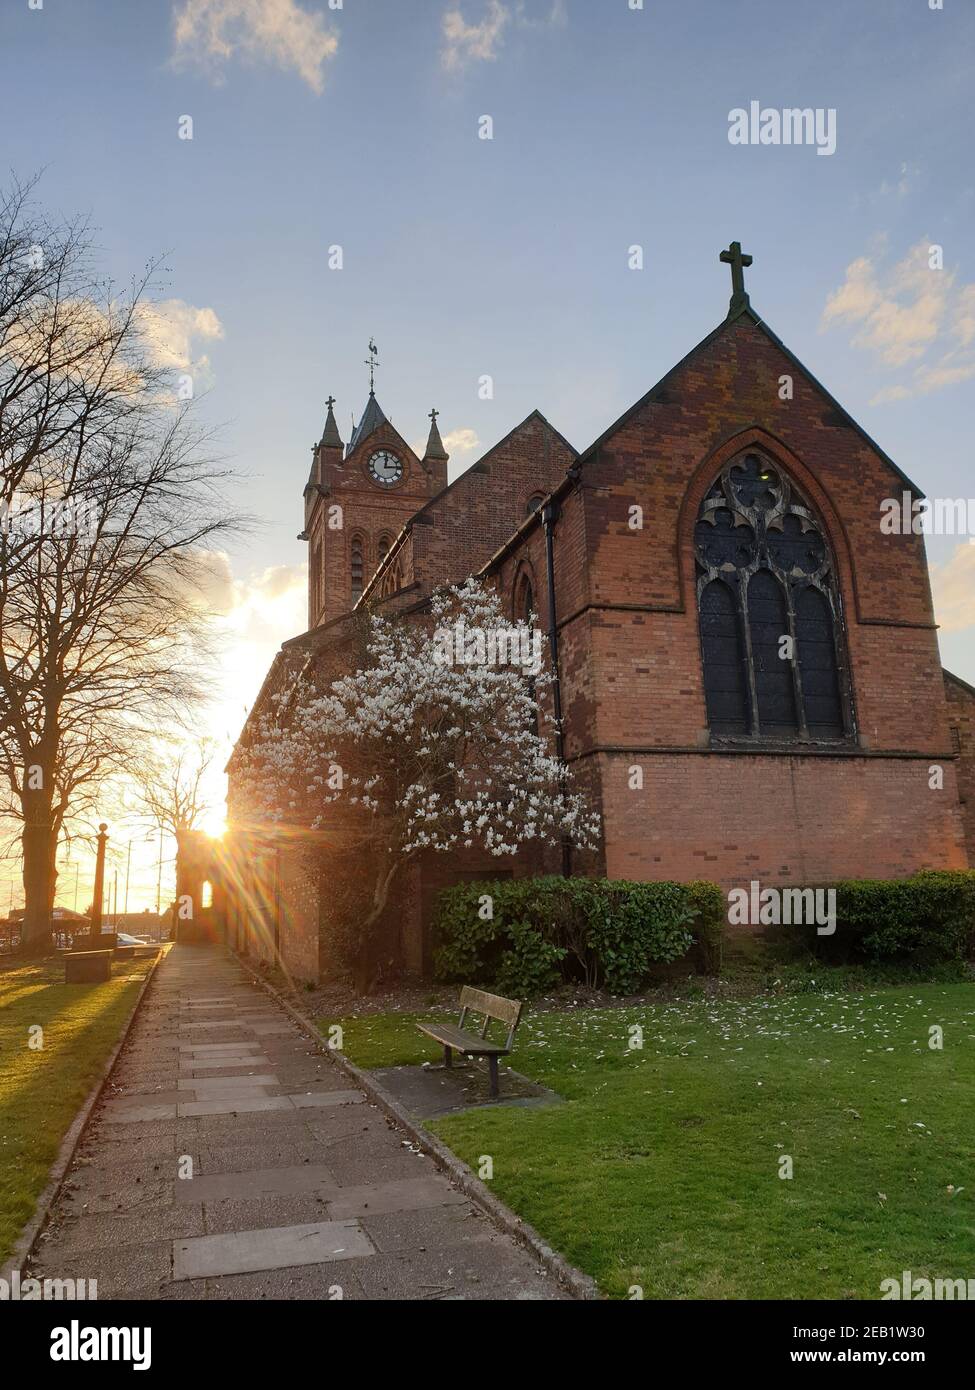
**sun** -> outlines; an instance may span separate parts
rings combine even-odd
[[[207,812],[199,826],[209,838],[215,840],[222,839],[227,829],[227,824],[224,816],[219,810],[215,809]]]

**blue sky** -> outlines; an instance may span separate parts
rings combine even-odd
[[[166,256],[167,349],[208,389],[200,410],[223,427],[222,451],[243,477],[241,505],[263,518],[261,533],[227,561],[224,607],[243,652],[224,720],[231,734],[273,648],[300,625],[303,593],[300,494],[331,390],[344,438],[366,399],[366,342],[374,334],[381,350],[377,396],[407,440],[422,440],[434,404],[457,471],[536,407],[582,449],[725,315],[730,282],[717,253],[735,237],[756,258],[747,280],[755,308],[901,466],[930,496],[974,496],[970,420],[975,369],[975,195],[970,112],[975,7],[963,0],[816,0],[646,0],[642,11],[615,0],[342,0],[126,0],[5,0],[0,16],[2,163],[24,176],[44,167],[39,197],[53,210],[90,212],[108,273],[124,282],[151,257]],[[975,683],[975,545],[951,537],[930,539],[945,663]],[[729,145],[729,111],[755,100],[768,107],[836,108],[837,152],[825,158],[810,147]],[[918,259],[932,242],[944,246],[944,271],[930,272]],[[627,269],[628,247],[645,247],[644,271]],[[478,377],[494,377],[494,401],[478,399]],[[344,269],[328,269],[328,247],[343,247]],[[480,116],[494,120],[494,140],[477,139]],[[177,138],[183,115],[193,118],[193,140]]]

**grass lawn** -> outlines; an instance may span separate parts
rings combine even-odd
[[[98,985],[65,985],[63,961],[51,958],[30,965],[0,966],[0,1264],[8,1256],[45,1185],[62,1138],[90,1090],[129,1013],[151,960],[139,959],[114,962],[112,981]],[[43,1028],[43,1048],[35,1050],[28,1046],[33,1024]]]
[[[528,1014],[517,1035],[512,1067],[560,1093],[568,1103],[544,1109],[480,1109],[429,1124],[475,1171],[481,1154],[493,1157],[493,1190],[610,1295],[624,1298],[635,1284],[650,1298],[880,1298],[880,1280],[912,1269],[914,1276],[975,1278],[975,985],[915,984],[856,993],[772,996],[720,1001],[696,999],[634,1008]],[[413,1016],[385,1014],[343,1020],[345,1053],[364,1067],[435,1060],[439,1049],[414,1031]],[[643,1049],[628,1048],[632,1024],[643,1028]],[[943,1028],[943,1050],[928,1047],[931,1026]],[[793,1178],[779,1177],[781,1158],[792,1159]]]

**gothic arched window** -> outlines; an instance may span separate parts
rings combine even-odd
[[[353,536],[350,543],[351,567],[351,595],[353,606],[362,595],[363,589],[364,563],[364,549],[362,536]]]
[[[530,576],[526,573],[522,573],[517,582],[514,601],[514,617],[516,621],[521,620],[528,624],[532,624],[536,617],[533,588]]]
[[[784,473],[752,449],[728,463],[701,504],[694,532],[698,603],[708,720],[712,738],[747,738],[780,741],[839,740],[853,735],[853,716],[846,671],[842,618],[833,558],[820,522]]]
[[[381,585],[380,597],[387,597],[398,592],[403,586],[403,580],[399,560],[384,573]]]
[[[538,623],[531,573],[523,569],[516,578],[513,596],[513,617],[516,623],[523,622],[530,628],[535,629]],[[540,729],[538,709],[538,684],[534,674],[529,673],[527,680],[527,687],[531,700],[537,703],[530,723],[531,730],[537,735]],[[533,640],[541,640],[535,637],[533,632]]]
[[[381,565],[389,551],[391,546],[391,542],[390,537],[384,534],[379,537],[377,545],[377,565]]]

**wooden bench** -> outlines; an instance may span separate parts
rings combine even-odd
[[[444,1046],[444,1066],[448,1068],[453,1065],[452,1052],[456,1051],[466,1056],[487,1058],[490,1075],[490,1095],[495,1098],[498,1094],[498,1057],[510,1055],[514,1036],[521,1016],[523,1004],[464,985],[460,997],[460,1014],[457,1025],[432,1023],[416,1025],[420,1031]],[[486,1037],[491,1020],[502,1022],[508,1029],[506,1041],[503,1045],[491,1041]],[[484,1015],[480,1034],[464,1031],[464,1024],[468,1012]]]

